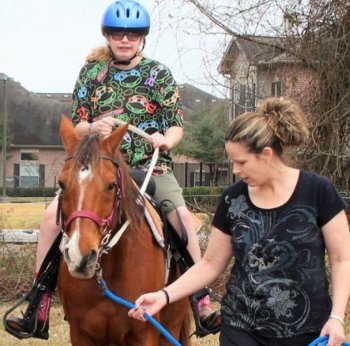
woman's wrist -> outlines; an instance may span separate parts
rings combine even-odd
[[[166,305],[170,304],[170,298],[168,293],[166,289],[164,288],[163,288],[160,290],[164,293],[166,300]]]
[[[345,324],[344,319],[339,315],[332,312],[331,311],[329,318],[330,319],[334,319],[341,323],[343,325]]]

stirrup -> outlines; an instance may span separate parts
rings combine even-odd
[[[15,303],[15,305],[6,311],[3,317],[3,324],[6,331],[19,339],[24,339],[26,338],[37,337],[42,334],[38,330],[39,323],[38,319],[40,306],[41,301],[45,293],[45,291],[40,284],[34,284],[29,292],[26,294]],[[7,317],[16,309],[26,301],[30,302],[23,316],[23,323],[25,326],[22,331],[16,330],[10,326],[11,320],[12,319]],[[44,337],[39,337],[40,338],[46,338]]]
[[[208,288],[206,288],[190,296],[190,300],[193,313],[195,322],[196,329],[194,333],[192,333],[199,337],[204,337],[210,334],[215,334],[219,332],[221,328],[221,320],[219,325],[210,326],[206,325],[205,324],[203,320],[201,320],[200,315],[198,309],[198,302],[204,297],[209,294],[211,290]],[[213,312],[213,316],[215,319],[219,319],[219,317],[217,312]]]
[[[48,291],[54,292],[56,286],[58,274],[58,267],[60,262],[61,256],[59,245],[63,233],[60,232],[48,252],[39,270],[39,275],[29,291],[21,298],[9,309],[5,313],[3,317],[3,324],[6,331],[19,339],[29,338],[33,337],[44,338],[48,337],[48,326],[47,321],[44,322],[43,329],[38,329],[42,323],[39,319],[38,321],[40,305],[44,295]],[[12,328],[9,323],[11,319],[8,318],[11,313],[26,301],[29,303],[23,316],[23,318],[18,320],[23,322],[23,332]]]

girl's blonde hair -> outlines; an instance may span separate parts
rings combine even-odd
[[[110,60],[111,58],[111,52],[109,47],[105,46],[101,46],[93,49],[86,58],[86,62],[89,63],[96,61],[104,61],[106,62]]]
[[[259,103],[255,112],[247,112],[237,117],[231,124],[226,132],[225,141],[241,142],[245,144],[251,153],[261,153],[265,147],[271,147],[280,157],[283,153],[283,149],[287,147],[299,146],[306,140],[309,134],[307,126],[307,121],[303,111],[296,101],[288,97],[270,97]]]

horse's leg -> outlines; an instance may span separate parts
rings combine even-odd
[[[70,337],[72,346],[99,346],[99,344],[98,344],[92,340],[89,336],[84,333],[79,332],[75,329],[71,327],[70,328]]]
[[[146,328],[145,328],[134,330],[127,335],[126,340],[127,342],[120,346],[122,346],[159,346],[158,339],[159,339],[159,335],[155,328],[152,326],[148,324],[146,324]]]
[[[96,330],[91,330],[91,329],[87,324],[82,321],[82,319],[79,319],[69,324],[70,332],[70,339],[72,346],[104,346],[108,345],[108,343],[104,343],[100,340],[98,339],[96,334]]]

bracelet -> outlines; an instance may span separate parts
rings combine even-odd
[[[335,314],[331,313],[329,317],[329,319],[334,319],[338,321],[343,325],[345,324],[343,319],[339,316]]]
[[[92,132],[92,127],[93,123],[90,123],[89,126],[88,133],[91,134]]]
[[[169,294],[168,293],[165,288],[162,288],[161,291],[165,294],[166,300],[166,304],[167,306],[170,302]]]

